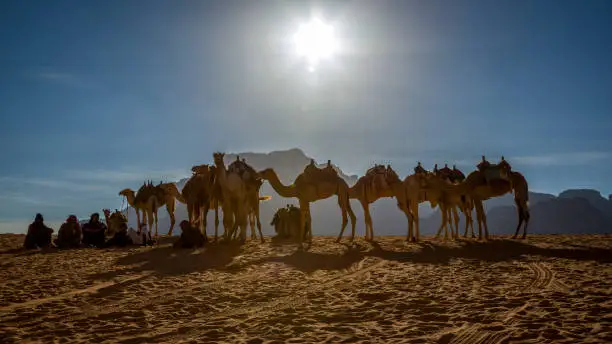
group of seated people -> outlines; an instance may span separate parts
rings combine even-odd
[[[153,242],[146,228],[146,224],[142,224],[139,231],[127,227],[127,223],[122,223],[110,239],[106,240],[107,226],[101,221],[98,213],[92,214],[89,221],[81,227],[75,215],[70,215],[59,229],[56,240],[52,240],[53,229],[45,225],[43,216],[39,213],[35,217],[34,222],[29,225],[24,244],[25,249],[31,249],[55,247],[63,249],[86,247],[95,247],[99,248],[112,247],[124,247],[130,245],[153,245]],[[174,247],[187,248],[202,247],[206,242],[206,238],[200,230],[185,220],[180,223],[182,233],[177,242],[174,243]]]
[[[52,240],[53,229],[45,225],[43,217],[40,213],[36,214],[34,222],[29,225],[24,244],[25,249],[47,248],[55,246],[59,248],[96,247],[100,248],[113,246],[142,245],[152,244],[150,238],[147,234],[146,225],[141,226],[141,230],[137,231],[132,228],[128,228],[126,223],[122,223],[119,228],[110,239],[106,240],[107,228],[106,224],[100,221],[100,217],[98,213],[92,214],[89,221],[81,227],[75,215],[70,215],[60,227],[56,239]]]

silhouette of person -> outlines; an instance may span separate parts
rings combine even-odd
[[[477,168],[481,171],[482,171],[487,168],[490,167],[491,164],[487,161],[484,155],[482,156],[482,160],[477,166]]]
[[[420,160],[417,165],[414,169],[415,174],[424,174],[426,172],[424,168],[422,166]]]
[[[51,246],[51,238],[53,230],[45,225],[43,217],[40,213],[37,213],[34,222],[29,225],[27,234],[24,243],[24,247],[27,249],[45,248]]]

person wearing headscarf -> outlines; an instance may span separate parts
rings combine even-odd
[[[205,237],[199,229],[191,225],[188,220],[184,220],[180,223],[180,227],[182,231],[181,235],[177,241],[173,245],[173,247],[178,248],[194,248],[203,247],[206,241]]]
[[[39,212],[35,217],[34,222],[29,225],[26,237],[24,243],[24,247],[27,249],[45,248],[51,246],[51,239],[53,230],[45,225],[43,217]]]
[[[82,234],[81,229],[76,216],[71,214],[67,219],[65,223],[62,224],[58,232],[58,236],[54,244],[60,248],[75,248],[80,246],[81,238]]]
[[[105,243],[105,237],[106,225],[99,220],[99,213],[93,213],[90,218],[89,222],[84,225],[82,229],[83,236],[82,241],[86,246],[100,247],[104,247]]]

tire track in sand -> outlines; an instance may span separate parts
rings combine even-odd
[[[133,275],[123,279],[104,282],[86,288],[73,290],[57,295],[43,298],[35,299],[19,303],[14,303],[0,308],[0,317],[5,313],[11,312],[16,309],[35,306],[72,297],[78,295],[88,293],[94,293],[106,288],[114,286],[119,286],[126,283],[145,279],[153,274],[149,272],[149,273]]]
[[[190,328],[181,328],[179,333],[177,333],[178,328],[173,330],[165,330],[153,334],[164,337],[164,341],[168,342],[195,336],[202,330],[200,325],[209,324],[216,321],[222,321],[225,319],[235,319],[237,316],[242,315],[241,320],[245,322],[255,318],[268,316],[284,309],[291,308],[296,308],[308,302],[308,294],[310,293],[323,291],[331,286],[349,279],[359,277],[386,264],[386,260],[379,259],[370,266],[363,267],[368,257],[366,257],[353,267],[346,269],[344,273],[339,276],[331,278],[319,284],[310,286],[308,290],[292,295],[283,297],[279,297],[267,302],[263,302],[250,307],[244,307],[234,310],[224,310],[210,314],[203,319],[192,319]],[[136,336],[122,337],[121,340],[127,340],[139,338],[141,335]],[[350,287],[345,285],[338,288],[343,289]]]
[[[528,301],[527,303],[503,313],[498,316],[490,316],[484,319],[491,321],[491,324],[472,324],[463,327],[454,332],[455,336],[451,339],[449,343],[454,344],[498,344],[503,342],[511,335],[512,329],[506,329],[494,332],[486,329],[491,326],[507,326],[517,323],[516,315],[531,305]],[[530,262],[525,264],[533,274],[533,278],[525,289],[526,292],[541,292],[547,290],[551,290],[559,292],[569,292],[569,288],[559,281],[555,279],[554,273],[547,264],[540,262]]]
[[[548,264],[540,262],[530,262],[526,264],[529,269],[534,273],[534,277],[532,281],[526,289],[526,291],[531,292],[539,292],[547,289],[556,291],[561,292],[569,292],[569,288],[560,281],[556,279],[553,271],[549,268]]]

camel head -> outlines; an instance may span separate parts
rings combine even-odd
[[[216,153],[213,153],[213,159],[216,166],[224,166],[224,159],[225,153],[218,152],[214,152]]]
[[[128,188],[121,190],[119,193],[120,196],[129,197],[131,194],[132,196],[134,195],[134,191]]]

